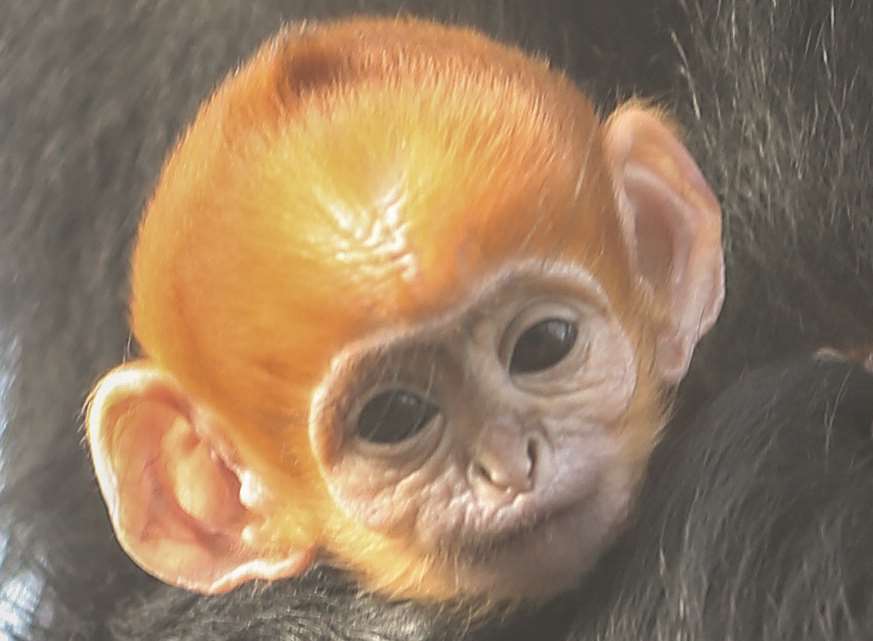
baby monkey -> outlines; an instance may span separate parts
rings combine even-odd
[[[471,31],[421,21],[358,19],[282,31],[217,89],[171,154],[145,213],[133,257],[130,319],[143,356],[110,372],[95,386],[86,425],[96,472],[119,542],[138,565],[168,583],[207,593],[225,592],[246,581],[297,576],[319,561],[345,568],[367,588],[398,599],[500,602],[544,599],[573,585],[612,541],[625,518],[666,415],[668,391],[686,372],[695,344],[716,320],[723,296],[720,206],[668,120],[656,110],[631,101],[601,123],[588,99],[548,64]]]

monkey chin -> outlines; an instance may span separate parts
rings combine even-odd
[[[518,527],[491,536],[477,537],[477,541],[461,543],[455,550],[452,559],[462,597],[481,604],[485,609],[502,608],[512,609],[527,604],[542,603],[576,587],[604,553],[626,521],[633,494],[624,483],[621,487],[599,488],[577,502],[545,513]]]

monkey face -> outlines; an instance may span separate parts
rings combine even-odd
[[[523,585],[527,595],[542,596],[566,587],[590,566],[625,513],[633,493],[628,444],[634,426],[626,420],[638,379],[633,349],[596,280],[581,270],[527,266],[510,269],[478,292],[459,312],[425,327],[391,333],[355,345],[337,357],[314,402],[310,431],[313,448],[334,501],[350,518],[390,538],[407,540],[451,570],[464,589],[508,599]]]

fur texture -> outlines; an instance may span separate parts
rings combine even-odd
[[[468,632],[463,621],[405,604],[390,606],[359,596],[332,572],[316,572],[302,580],[207,600],[158,585],[138,572],[117,549],[75,431],[82,402],[96,375],[118,361],[129,340],[123,322],[127,251],[138,216],[166,151],[209,88],[283,18],[333,15],[342,3],[259,3],[209,2],[117,4],[64,0],[46,4],[14,0],[0,7],[0,114],[0,358],[2,363],[3,485],[0,514],[8,536],[3,556],[0,617],[12,638],[77,640],[460,639]],[[517,3],[405,3],[406,10],[480,24],[496,35],[551,55],[605,103],[631,93],[671,99],[693,150],[723,201],[728,249],[728,300],[720,327],[702,347],[682,400],[705,402],[744,368],[803,346],[866,343],[871,326],[871,172],[867,132],[873,71],[867,66],[873,10],[858,2],[687,2],[653,5],[657,20],[632,1],[611,13],[567,1],[521,14]],[[871,634],[868,506],[870,495],[865,410],[833,415],[833,402],[853,379],[862,402],[867,383],[841,366],[794,365],[784,374],[772,369],[746,379],[713,406],[711,416],[686,431],[678,425],[652,467],[651,504],[644,503],[636,526],[591,582],[592,590],[503,625],[501,621],[467,636],[482,639],[563,639],[573,623],[572,639],[857,639]],[[357,8],[393,13],[397,7],[377,2]]]
[[[581,607],[571,639],[609,641],[624,639],[705,639],[848,640],[869,638],[873,631],[873,564],[864,550],[873,535],[867,505],[873,490],[873,377],[859,367],[799,359],[745,373],[692,423],[669,432],[652,461],[652,473],[639,503],[637,521],[578,597]],[[639,581],[641,569],[648,568],[647,580]]]
[[[732,0],[718,1],[715,12],[706,2],[680,1],[689,22],[672,30],[680,68],[673,101],[690,138],[689,145],[723,204],[727,297],[717,328],[702,342],[696,369],[686,380],[718,390],[746,366],[763,363],[797,349],[829,346],[855,348],[870,344],[873,333],[873,157],[870,145],[870,96],[873,91],[873,70],[864,62],[871,49],[867,35],[873,27],[873,11],[859,2],[761,3]]]

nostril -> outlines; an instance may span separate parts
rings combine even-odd
[[[531,478],[534,474],[538,459],[539,453],[539,447],[537,441],[534,437],[529,437],[526,450],[528,461],[528,478]]]
[[[474,476],[489,483],[494,483],[494,480],[488,470],[484,465],[479,462],[474,462],[472,470]]]
[[[501,451],[480,451],[469,463],[468,478],[477,488],[487,492],[513,495],[531,491],[535,484],[534,479],[542,457],[542,444],[534,434],[517,442],[515,448],[506,448]]]
[[[497,493],[499,495],[506,496],[515,494],[519,489],[515,486],[519,484],[506,474],[500,467],[490,466],[485,463],[479,461],[471,462],[470,469],[470,474],[471,480],[476,488],[489,494]]]

